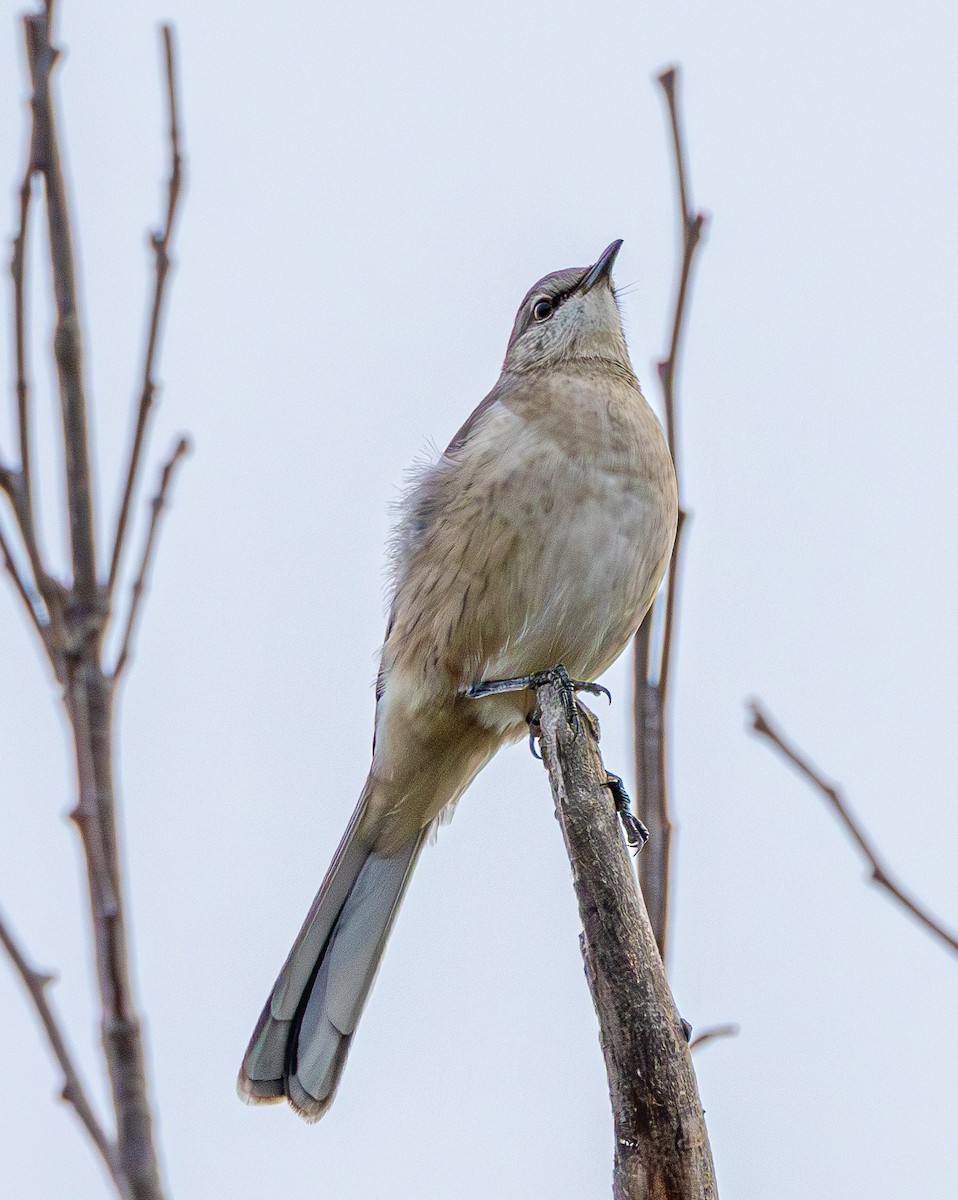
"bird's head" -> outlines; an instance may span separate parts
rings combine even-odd
[[[603,253],[593,266],[556,271],[544,277],[527,293],[517,313],[504,362],[504,370],[520,372],[574,365],[577,360],[609,360],[632,371],[611,278],[611,270],[623,241],[617,239]]]

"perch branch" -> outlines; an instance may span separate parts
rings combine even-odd
[[[604,768],[584,721],[577,732],[568,724],[559,687],[550,681],[537,689],[543,756],[571,866],[583,930],[581,941],[587,977],[600,1028],[600,1039],[607,1070],[615,1129],[614,1200],[714,1200],[717,1194],[712,1158],[685,1030],[674,1003],[641,894],[638,890]]]
[[[176,467],[189,451],[189,442],[185,437],[181,437],[163,468],[158,489],[151,503],[151,517],[144,543],[137,575],[131,591],[131,599],[123,638],[113,675],[114,679],[118,678],[127,664],[131,653],[132,641],[149,571],[155,553],[156,537],[161,516],[168,503],[169,492]]]
[[[819,791],[852,839],[869,868],[871,880],[884,889],[916,920],[954,952],[958,954],[958,938],[945,927],[922,905],[908,894],[887,869],[873,845],[837,787],[826,780],[805,755],[791,744],[772,724],[767,713],[757,701],[750,704],[753,730],[766,738],[793,767]]]
[[[108,596],[113,596],[124,546],[129,515],[136,484],[146,434],[157,388],[154,372],[167,280],[171,263],[169,251],[182,183],[182,159],[180,145],[175,64],[172,28],[164,24],[162,31],[165,59],[169,124],[170,166],[167,189],[167,203],[164,226],[161,232],[153,231],[150,241],[154,254],[154,288],[146,338],[141,391],[132,443],[114,540],[108,582]]]
[[[673,824],[670,812],[666,745],[668,705],[684,532],[688,516],[681,502],[682,488],[678,486],[680,501],[675,541],[665,585],[637,634],[634,657],[636,770],[642,815],[650,834],[649,844],[639,860],[639,877],[660,952],[666,957]],[[683,136],[676,95],[677,68],[669,68],[658,77],[668,105],[677,189],[678,213],[682,247],[678,283],[673,310],[668,355],[656,365],[663,394],[667,439],[680,486],[676,381],[688,303],[692,267],[706,221],[704,213],[691,211]],[[658,641],[652,636],[659,627],[655,613],[662,613]]]
[[[3,918],[0,915],[0,941],[22,980],[45,1032],[51,1048],[63,1074],[62,1099],[73,1107],[113,1179],[117,1182],[114,1147],[94,1112],[68,1048],[58,1020],[46,995],[46,989],[53,980],[53,976],[38,971],[31,967]]]

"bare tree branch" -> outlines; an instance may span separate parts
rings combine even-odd
[[[663,388],[668,438],[675,459],[678,455],[677,430],[674,395],[676,374],[684,325],[687,292],[695,253],[700,241],[706,218],[702,212],[694,213],[689,204],[684,144],[676,97],[677,68],[666,69],[659,77],[668,105],[673,141],[673,154],[676,171],[682,236],[682,259],[668,356],[657,365]]]
[[[68,1048],[58,1020],[46,995],[46,988],[54,980],[50,974],[42,973],[31,967],[2,916],[0,914],[0,941],[24,984],[46,1034],[52,1051],[63,1074],[62,1099],[73,1107],[104,1163],[112,1179],[117,1182],[115,1163],[115,1147],[105,1132],[90,1102]]]
[[[153,407],[157,384],[153,375],[162,315],[164,310],[165,287],[171,263],[169,252],[182,181],[182,168],[172,27],[164,24],[161,28],[164,46],[169,120],[170,161],[165,222],[162,232],[152,232],[151,243],[154,253],[155,277],[152,306],[148,325],[140,399],[114,541],[107,588],[109,598],[113,596],[124,547],[127,525],[149,420]]]
[[[752,730],[766,738],[795,769],[814,786],[827,801],[835,815],[851,837],[869,868],[871,880],[883,888],[916,920],[954,952],[958,954],[958,938],[945,927],[921,904],[905,891],[888,870],[837,787],[826,780],[805,755],[791,744],[772,724],[766,712],[758,701],[752,701],[749,706],[752,714]]]
[[[669,691],[676,624],[683,534],[688,516],[682,501],[676,394],[677,369],[682,344],[692,268],[707,218],[690,207],[683,135],[676,97],[677,68],[670,68],[658,76],[669,110],[677,188],[682,254],[667,357],[657,364],[662,389],[667,437],[679,485],[680,504],[675,542],[664,587],[636,636],[634,664],[635,694],[635,745],[638,794],[643,819],[650,833],[649,844],[639,860],[639,876],[659,950],[664,958],[667,952],[668,920],[673,823],[670,814],[666,744]]]
[[[130,656],[134,631],[149,571],[155,552],[156,538],[161,514],[166,506],[173,476],[178,463],[186,456],[190,448],[188,438],[181,437],[163,468],[158,489],[151,503],[151,518],[143,548],[138,572],[132,588],[130,606],[123,638],[113,675],[114,680],[119,677],[127,664]]]
[[[692,1038],[689,1044],[690,1050],[694,1051],[709,1042],[723,1038],[737,1036],[741,1028],[733,1022],[706,1028]]]
[[[31,142],[31,168],[44,176],[47,220],[57,318],[54,340],[54,350],[60,389],[66,468],[66,489],[76,606],[82,609],[81,621],[96,623],[98,610],[95,528],[86,397],[84,388],[81,323],[76,284],[74,255],[68,203],[51,89],[51,75],[60,53],[51,43],[53,0],[45,0],[41,11],[24,17],[28,60],[32,83],[33,134]]]
[[[31,601],[28,583],[18,571],[6,537],[1,544],[4,562],[42,637],[60,683],[74,744],[79,796],[72,815],[83,845],[101,1016],[102,1044],[116,1119],[116,1139],[110,1155],[111,1174],[121,1200],[162,1200],[163,1194],[147,1080],[143,1034],[133,988],[117,823],[117,796],[113,773],[115,680],[102,669],[102,638],[110,600],[98,581],[94,526],[94,490],[89,449],[80,324],[66,190],[51,87],[51,74],[59,53],[51,44],[52,0],[44,0],[40,12],[24,17],[27,53],[33,87],[30,161],[20,196],[21,229],[14,246],[13,279],[18,371],[17,412],[22,470],[0,465],[0,487],[8,496],[50,621],[45,626]],[[73,580],[67,586],[49,576],[40,560],[30,485],[29,403],[24,320],[24,253],[32,173],[43,174],[57,322],[53,346],[60,386]],[[165,279],[169,269],[168,248],[179,185],[179,137],[176,116],[172,36],[163,30],[174,161],[165,233],[153,236],[158,276],[144,370],[144,390],[152,396],[153,374]],[[127,623],[122,653],[127,658],[140,598],[153,551],[157,525],[175,466],[187,448],[182,439],[163,471]],[[75,1104],[83,1098],[68,1076],[67,1097]],[[126,507],[131,503],[137,462],[132,463]],[[38,984],[38,975],[24,967],[24,980]],[[42,1019],[42,991],[31,990]]]
[[[714,1200],[717,1194],[713,1162],[685,1030],[675,1006],[642,898],[636,883],[604,767],[584,721],[576,732],[567,722],[559,685],[549,682],[536,689],[540,712],[541,748],[571,866],[583,930],[581,941],[587,977],[600,1028],[600,1040],[608,1074],[615,1129],[614,1199],[619,1200]]]

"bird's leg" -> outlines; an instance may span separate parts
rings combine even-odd
[[[582,690],[594,695],[604,695],[611,701],[611,695],[605,687],[594,682],[573,680],[563,666],[560,664],[547,670],[523,676],[499,680],[485,681],[474,685],[464,693],[467,698],[480,698],[492,695],[537,688],[543,684],[550,682],[557,682],[561,688],[566,718],[571,727],[578,732],[579,724],[576,693]]]
[[[631,800],[620,777],[609,772],[604,786],[611,791],[616,808],[623,826],[628,844],[637,854],[649,839],[649,832],[639,818],[631,810]]]

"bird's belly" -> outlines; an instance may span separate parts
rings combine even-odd
[[[517,541],[515,569],[508,573],[514,590],[510,606],[520,617],[511,636],[481,666],[486,678],[508,677],[541,670],[561,662],[575,678],[594,679],[621,653],[648,608],[658,584],[668,548],[663,535],[670,524],[654,493],[620,477],[608,477],[597,487],[594,477],[587,492],[574,492],[554,509],[554,518],[545,538],[541,527],[531,525]]]

